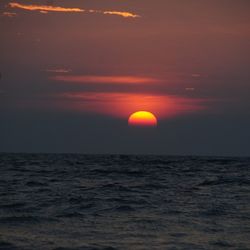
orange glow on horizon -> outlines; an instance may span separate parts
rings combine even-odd
[[[117,92],[109,93],[101,92],[73,92],[61,94],[57,97],[62,98],[63,102],[60,102],[64,107],[66,109],[82,112],[94,113],[112,116],[124,119],[128,117],[136,110],[150,110],[155,116],[163,119],[172,117],[188,113],[193,113],[204,109],[205,108],[203,104],[204,100],[200,99],[192,100],[194,99],[177,96],[156,95],[150,94],[121,93]]]
[[[150,112],[146,111],[138,111],[132,114],[131,114],[128,120],[128,124],[131,126],[136,126],[149,127],[153,127],[157,126],[157,120],[155,116],[155,115]]]

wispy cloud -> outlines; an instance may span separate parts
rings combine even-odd
[[[16,16],[16,13],[14,12],[6,12],[8,11],[2,13],[3,16],[12,17]]]
[[[191,87],[188,87],[184,89],[187,91],[195,91],[195,88]]]
[[[129,12],[114,11],[110,10],[103,11],[101,10],[86,10],[90,13],[98,13],[106,15],[116,15],[126,18],[136,18],[140,17],[139,15]]]
[[[155,78],[146,77],[130,76],[99,76],[73,75],[67,75],[69,76],[62,75],[58,75],[51,78],[52,79],[58,81],[62,81],[72,83],[86,83],[105,84],[142,84],[155,83],[160,81],[159,79]]]
[[[12,3],[9,3],[9,6],[13,8],[17,8],[32,11],[42,11],[46,13],[47,12],[84,12],[85,10],[78,8],[67,8],[58,6],[40,5],[27,5],[14,2],[10,2]]]
[[[131,17],[134,18],[140,17],[139,15],[128,12],[112,11],[103,11],[103,14],[113,15],[117,15],[127,18]]]
[[[57,69],[47,69],[44,71],[51,73],[68,73],[72,71],[71,69],[59,68],[55,68]]]
[[[38,11],[42,13],[46,14],[49,12],[77,12],[94,13],[98,13],[106,15],[115,15],[120,16],[126,18],[136,18],[140,17],[139,15],[129,12],[124,11],[108,10],[91,10],[74,7],[74,8],[63,7],[59,6],[45,5],[33,5],[21,4],[16,2],[12,2],[8,5],[12,8],[17,8],[29,11]]]

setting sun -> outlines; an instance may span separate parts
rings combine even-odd
[[[129,119],[128,120],[128,124],[131,126],[148,126],[152,127],[157,126],[157,120],[155,116],[155,115],[150,112],[144,111],[139,111],[130,115]]]

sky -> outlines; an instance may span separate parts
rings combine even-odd
[[[195,155],[250,156],[250,0],[188,0],[126,0],[122,1],[112,0],[36,0],[26,0],[10,1],[0,0],[0,11],[0,152],[69,153],[85,153]],[[128,126],[128,119],[131,114],[141,110],[153,113],[158,121],[157,127],[138,127]]]

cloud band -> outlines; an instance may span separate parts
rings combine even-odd
[[[57,6],[45,5],[31,5],[21,4],[16,2],[12,2],[8,5],[12,8],[17,8],[29,11],[38,11],[45,14],[49,12],[70,12],[70,13],[74,12],[78,12],[83,13],[83,12],[88,13],[98,13],[106,15],[115,15],[120,16],[126,18],[136,18],[140,17],[139,15],[129,12],[118,11],[114,10],[89,10],[78,8],[69,8]]]

